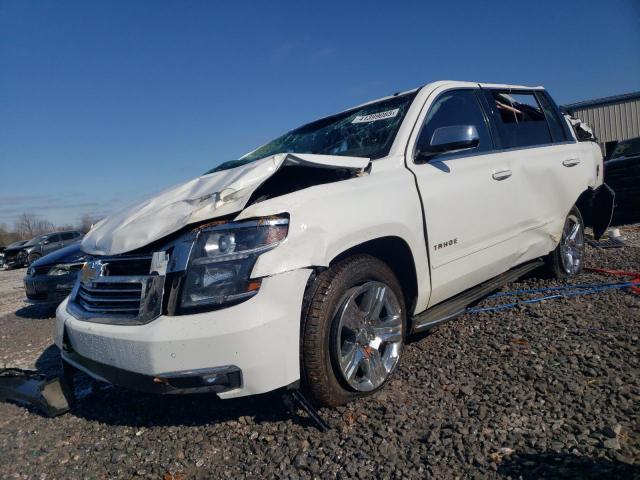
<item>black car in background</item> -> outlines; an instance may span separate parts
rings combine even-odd
[[[615,191],[616,215],[619,216],[640,218],[640,137],[622,141],[617,144],[611,155],[606,158],[604,164],[604,181]]]
[[[12,257],[15,253],[20,251],[21,247],[28,241],[26,240],[22,240],[11,243],[3,249],[2,256],[2,266],[12,266],[7,261],[7,256]]]
[[[27,274],[24,279],[25,290],[27,298],[31,303],[46,304],[53,306],[58,304],[70,293],[73,288],[79,272],[83,267],[86,255],[80,249],[80,243],[78,242],[58,250],[33,262],[27,270]]]
[[[19,247],[5,249],[5,264],[11,267],[19,267],[29,265],[44,256],[59,249],[76,242],[81,239],[84,233],[79,231],[64,231],[60,232],[54,232],[41,235],[30,240]]]

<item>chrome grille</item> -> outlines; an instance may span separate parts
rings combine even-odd
[[[124,256],[95,258],[88,262],[81,272],[68,305],[69,311],[79,319],[100,323],[127,324],[140,324],[147,323],[161,314],[164,276],[155,274],[149,274],[152,256]]]
[[[76,300],[87,312],[100,313],[116,313],[122,315],[138,316],[140,308],[142,293],[142,284],[139,282],[122,283],[92,282],[89,284],[80,284],[77,293]]]

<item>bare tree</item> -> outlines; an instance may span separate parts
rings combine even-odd
[[[0,224],[0,247],[6,246],[18,240],[19,238],[18,234],[9,230],[5,224]]]
[[[55,226],[52,222],[39,218],[37,215],[24,213],[17,218],[15,225],[15,232],[23,239],[29,239],[41,234],[53,231],[55,230]]]

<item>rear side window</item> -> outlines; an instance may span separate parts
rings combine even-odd
[[[491,91],[489,98],[495,121],[503,148],[510,148],[530,146],[551,143],[552,139],[543,109],[533,93],[518,93]]]
[[[486,122],[474,90],[452,90],[444,93],[437,98],[429,110],[417,143],[417,151],[424,145],[429,145],[435,131],[440,127],[455,126],[466,126],[471,125],[475,126],[480,138],[479,145],[470,151],[474,153],[491,150],[493,146],[491,137]]]
[[[74,238],[75,238],[75,234],[72,232],[67,232],[60,234],[63,241],[70,240]]]
[[[563,142],[567,140],[566,131],[563,125],[563,121],[559,116],[557,109],[545,92],[537,92],[536,96],[540,103],[545,114],[553,142]]]

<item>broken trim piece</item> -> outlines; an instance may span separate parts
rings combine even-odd
[[[37,408],[48,417],[54,417],[65,413],[70,409],[69,404],[73,394],[62,377],[50,378],[43,374],[36,371],[13,368],[0,369],[0,401],[10,401],[27,404]]]
[[[614,209],[615,193],[605,182],[596,189],[589,188],[591,196],[590,201],[590,206],[591,224],[594,235],[594,239],[599,240],[607,230],[612,220]]]

